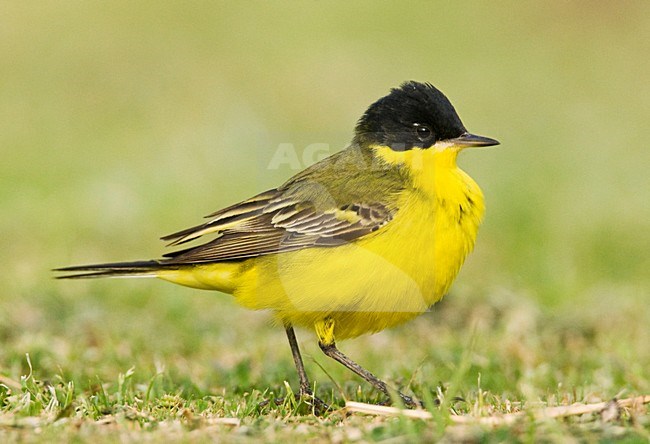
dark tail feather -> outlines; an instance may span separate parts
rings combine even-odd
[[[154,260],[144,261],[125,262],[75,266],[66,267],[54,269],[53,272],[68,273],[55,277],[58,279],[73,279],[90,278],[113,277],[140,277],[153,276],[157,270],[170,268],[166,265]]]

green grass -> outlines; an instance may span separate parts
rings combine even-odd
[[[650,8],[644,1],[626,1],[614,7],[583,2],[349,3],[137,3],[116,1],[108,3],[43,3],[36,7],[5,4],[0,24],[0,188],[0,264],[0,441],[289,441],[471,440],[484,441],[647,441],[650,437],[649,408],[623,411],[620,419],[605,422],[598,414],[543,422],[529,417],[511,427],[460,426],[449,423],[450,412],[482,416],[502,412],[650,394],[650,308],[650,232],[648,124],[649,120]],[[322,418],[311,416],[305,406],[290,402],[261,408],[259,403],[297,389],[295,370],[283,330],[271,324],[268,314],[243,311],[229,296],[196,291],[153,281],[64,282],[51,280],[50,268],[71,264],[156,257],[164,251],[157,237],[196,223],[204,214],[278,184],[296,171],[286,166],[267,168],[279,144],[292,143],[302,165],[314,160],[313,147],[336,151],[349,141],[354,123],[367,105],[407,78],[433,82],[449,96],[469,130],[501,140],[501,147],[464,154],[460,163],[481,185],[487,197],[487,216],[476,247],[448,297],[421,318],[399,328],[339,344],[344,352],[395,386],[426,400],[441,394],[448,403],[433,409],[434,421],[343,414],[339,409]],[[297,331],[308,370],[320,397],[339,408],[348,400],[376,403],[382,397],[320,353],[312,332]]]
[[[245,312],[234,314],[205,299],[189,305],[174,323],[167,311],[176,304],[171,294],[147,298],[139,308],[120,299],[95,322],[81,320],[88,315],[88,300],[70,300],[67,314],[59,315],[60,330],[47,328],[49,336],[3,333],[5,348],[15,353],[2,358],[14,366],[8,373],[15,384],[0,386],[0,401],[4,407],[0,431],[14,437],[39,436],[55,438],[112,439],[147,433],[158,439],[207,439],[215,433],[237,439],[260,438],[300,440],[307,438],[376,440],[390,437],[438,439],[443,436],[532,439],[567,433],[589,439],[600,437],[650,438],[647,410],[624,411],[619,420],[604,424],[597,415],[542,422],[525,419],[515,427],[498,428],[450,425],[446,408],[456,413],[483,416],[549,406],[623,398],[649,392],[646,369],[650,359],[639,317],[631,305],[611,312],[606,320],[596,317],[592,311],[579,318],[547,314],[538,306],[502,293],[490,293],[481,298],[450,298],[433,311],[407,326],[381,335],[345,342],[343,348],[395,384],[423,399],[432,399],[442,393],[446,409],[433,408],[436,421],[344,415],[339,409],[321,418],[310,416],[308,407],[286,400],[283,404],[260,407],[260,401],[287,396],[289,388],[283,380],[296,387],[294,371],[282,332],[267,328],[263,317]],[[307,365],[320,397],[340,408],[345,399],[373,403],[380,402],[382,397],[318,353],[312,337],[301,334]],[[48,307],[43,307],[40,320],[43,325],[58,324]],[[21,324],[21,331],[37,330],[37,325]],[[102,294],[89,295],[101,307]],[[239,421],[235,424],[220,424],[224,417]],[[110,328],[97,328],[108,320],[112,322]],[[29,356],[19,354],[21,350],[29,350]],[[237,315],[237,323],[227,320]]]

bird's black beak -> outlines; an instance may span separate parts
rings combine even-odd
[[[466,147],[482,147],[498,145],[500,144],[497,140],[482,136],[471,134],[466,132],[460,136],[452,139],[448,139],[447,142],[451,143],[457,146]]]

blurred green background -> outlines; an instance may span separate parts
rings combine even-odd
[[[252,355],[260,357],[258,365],[279,358],[285,365],[274,374],[253,373],[253,377],[279,381],[294,374],[282,331],[268,328],[267,315],[238,309],[230,298],[152,281],[62,282],[52,280],[50,268],[72,264],[158,257],[164,250],[158,237],[200,222],[203,215],[278,184],[296,172],[287,166],[267,168],[279,145],[292,144],[300,153],[316,142],[334,152],[346,146],[356,120],[369,104],[406,79],[431,82],[449,96],[470,131],[501,140],[499,148],[463,153],[459,163],[484,188],[488,212],[476,246],[448,299],[499,300],[525,301],[567,319],[582,318],[605,319],[613,312],[622,313],[619,319],[639,324],[636,340],[646,339],[650,282],[650,150],[648,146],[650,115],[650,2],[512,1],[497,2],[130,2],[3,2],[0,20],[0,231],[2,235],[0,282],[0,371],[14,375],[24,374],[24,354],[29,351],[42,368],[114,378],[115,364],[124,372],[144,352],[151,368],[158,357],[194,382],[224,367],[223,378]],[[428,320],[389,334],[405,335]],[[381,339],[358,339],[363,344],[384,344]]]

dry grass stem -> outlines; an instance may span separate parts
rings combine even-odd
[[[470,424],[475,423],[495,426],[511,424],[530,414],[536,419],[569,417],[585,414],[602,412],[610,407],[615,403],[618,409],[625,408],[632,408],[650,403],[650,395],[589,404],[576,404],[565,406],[548,407],[528,412],[519,412],[487,417],[478,417],[459,415],[450,415],[452,422],[459,424]],[[351,412],[363,413],[382,416],[394,416],[399,415],[407,417],[428,420],[434,417],[429,411],[421,410],[406,410],[393,407],[375,405],[356,402],[346,402],[346,411]]]

